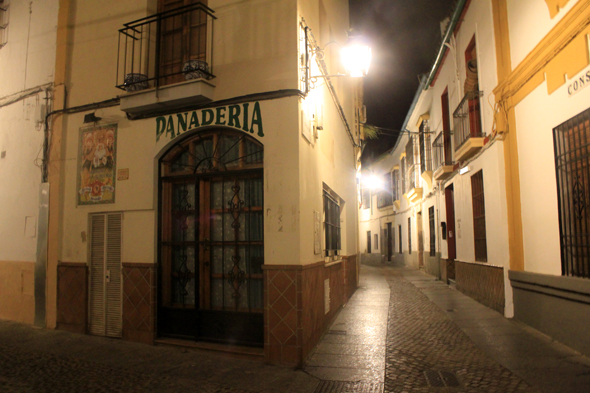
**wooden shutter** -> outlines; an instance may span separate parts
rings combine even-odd
[[[104,237],[105,229],[105,215],[90,215],[91,225],[90,266],[90,295],[89,293],[90,307],[89,330],[91,334],[98,335],[105,335],[105,298],[104,300],[105,287],[104,272],[105,268],[104,263],[105,241]]]
[[[106,268],[110,278],[106,284],[106,335],[112,337],[122,337],[122,303],[121,294],[122,290],[121,263],[121,214],[109,214],[107,217]]]
[[[90,308],[89,329],[91,334],[115,337],[122,337],[122,305],[121,294],[122,290],[121,263],[121,223],[122,215],[119,213],[91,215],[90,278]]]

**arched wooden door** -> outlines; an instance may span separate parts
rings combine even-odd
[[[177,144],[160,161],[159,282],[158,333],[162,336],[171,336],[244,345],[263,346],[263,282],[262,267],[264,260],[263,233],[263,146],[245,133],[220,130],[198,134]]]

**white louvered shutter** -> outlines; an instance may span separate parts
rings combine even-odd
[[[104,336],[117,337],[122,337],[122,301],[121,297],[122,291],[121,262],[121,227],[122,215],[119,213],[91,215],[91,244],[90,267],[90,318],[89,329],[91,334]]]
[[[105,281],[104,276],[105,266],[104,262],[105,244],[105,215],[90,215],[91,225],[90,269],[90,282],[89,307],[90,311],[89,320],[89,329],[91,334],[98,335],[105,335]]]
[[[121,214],[109,214],[107,217],[107,231],[106,254],[106,268],[110,278],[106,284],[106,335],[112,337],[122,337],[122,301],[121,297],[122,289],[121,264]]]

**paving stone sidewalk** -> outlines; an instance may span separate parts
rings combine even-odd
[[[120,340],[68,333],[60,331],[39,329],[7,321],[0,321],[0,393],[32,393],[143,392],[254,393],[313,392],[318,384],[318,380],[299,370],[265,364],[260,360],[241,358],[220,353],[172,347],[143,345]]]
[[[491,393],[538,392],[516,375],[490,358],[470,340],[452,320],[415,286],[403,277],[401,272],[393,270],[387,272],[387,280],[391,289],[388,325],[385,377],[385,392],[440,392],[446,390],[459,392],[487,392]]]
[[[360,287],[342,310],[302,371],[268,365],[259,360],[200,350],[136,344],[126,341],[40,329],[0,320],[0,392],[16,393],[27,392],[192,392],[215,393],[327,393],[480,392],[567,393],[590,392],[590,360],[528,327],[508,319],[420,271],[404,268],[361,266]]]

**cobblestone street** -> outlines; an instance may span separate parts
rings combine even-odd
[[[260,360],[207,351],[174,347],[141,345],[124,341],[35,328],[0,320],[0,392],[218,392],[222,393],[277,392],[357,393],[361,392],[586,392],[590,386],[590,361],[585,357],[525,326],[509,320],[421,272],[402,268],[379,268],[363,266],[359,289],[337,318],[302,370],[266,365]]]

